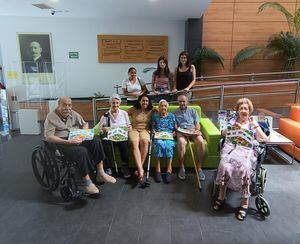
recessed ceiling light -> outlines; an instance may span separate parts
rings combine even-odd
[[[49,5],[45,3],[38,3],[36,4],[31,4],[34,6],[41,9],[52,9],[54,8]]]

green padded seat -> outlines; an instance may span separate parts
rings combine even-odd
[[[213,124],[211,120],[207,118],[201,118],[201,110],[200,106],[195,105],[191,105],[188,107],[194,108],[197,112],[200,119],[201,129],[202,134],[205,140],[205,154],[203,164],[203,168],[217,168],[219,163],[219,156],[218,147],[220,139],[220,132],[217,127]],[[185,162],[185,168],[193,168],[193,164],[191,155],[188,145],[186,149]],[[174,168],[178,167],[177,151],[177,147],[176,145],[173,161],[173,166]],[[118,165],[121,165],[120,156],[118,150],[115,150]],[[96,136],[100,135],[98,123],[94,128],[94,132]],[[179,107],[171,104],[168,108],[168,111],[171,112]],[[130,157],[130,166],[135,168],[135,164],[132,155]],[[122,105],[119,109],[126,110],[132,106]],[[150,162],[153,167],[155,162],[155,158],[153,155]],[[194,152],[195,157],[196,155],[196,151],[194,143],[192,141],[192,145]],[[164,166],[164,163],[161,164]]]

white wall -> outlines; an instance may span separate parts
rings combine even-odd
[[[139,75],[149,83],[151,79],[151,71],[146,74],[142,74],[142,68],[150,66],[156,66],[156,64],[134,63],[120,63],[108,64],[98,63],[97,38],[97,34],[150,35],[165,35],[169,37],[169,66],[173,71],[177,63],[179,52],[183,50],[184,46],[184,21],[141,20],[127,19],[118,20],[76,19],[57,18],[52,16],[48,18],[18,17],[0,17],[0,23],[7,23],[1,25],[0,41],[0,45],[2,49],[2,56],[5,72],[10,71],[18,71],[18,78],[14,79],[6,79],[7,87],[10,89],[17,90],[22,93],[28,86],[23,85],[20,67],[20,55],[17,37],[17,33],[51,33],[52,37],[53,55],[54,62],[60,72],[58,80],[64,84],[59,87],[60,91],[64,90],[65,95],[73,97],[88,97],[99,91],[103,94],[109,95],[116,90],[112,87],[116,84],[121,84],[122,80],[127,77],[127,71],[130,66],[136,66]],[[68,59],[68,51],[79,51],[79,59]]]

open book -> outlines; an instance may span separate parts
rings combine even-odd
[[[171,132],[159,131],[161,132],[155,132],[154,137],[154,139],[158,139],[169,140],[174,140],[173,135]]]
[[[119,127],[106,127],[107,133],[107,139],[116,142],[124,141],[128,140],[128,127],[126,126],[121,126]]]
[[[92,129],[71,129],[68,137],[68,140],[76,139],[77,138],[82,139],[82,141],[91,140],[94,138],[94,130]]]
[[[184,134],[189,135],[195,135],[195,129],[188,129],[180,128],[181,127],[177,128],[177,131]]]
[[[243,146],[252,148],[254,143],[254,134],[253,132],[243,128],[240,128],[234,125],[230,126],[228,126],[228,130],[226,136],[226,142],[230,142],[233,144],[235,144]]]

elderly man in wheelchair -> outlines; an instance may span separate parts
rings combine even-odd
[[[97,181],[102,182],[115,183],[116,179],[106,174],[103,169],[103,160],[105,156],[103,151],[102,142],[98,137],[91,140],[83,140],[80,138],[68,139],[69,134],[71,129],[88,129],[88,123],[84,121],[81,115],[72,110],[72,102],[69,97],[63,96],[58,101],[58,105],[56,109],[48,114],[45,121],[44,132],[46,149],[44,150],[51,151],[55,154],[55,152],[63,155],[65,160],[75,162],[75,165],[81,175],[83,184],[83,189],[86,194],[99,194],[99,188],[91,181],[90,174],[97,166]],[[49,179],[53,181],[54,176],[59,170],[57,165],[46,167],[46,171],[50,169],[51,172],[43,172],[42,176],[36,173],[37,167],[38,155],[40,152],[41,146],[35,149],[33,156],[33,167],[35,174],[39,181],[43,185],[43,176],[46,175],[46,180],[45,184],[49,183]],[[49,190],[55,190],[59,183],[59,181],[54,184],[56,186],[51,186]],[[53,162],[55,160],[55,156],[48,155],[48,159]],[[60,178],[59,171],[57,178]]]
[[[246,217],[249,204],[249,197],[251,196],[250,187],[254,171],[257,167],[258,153],[254,148],[252,143],[248,143],[242,140],[239,142],[239,138],[254,138],[260,142],[267,142],[267,137],[259,126],[258,122],[254,120],[254,118],[250,116],[253,110],[252,102],[246,98],[242,98],[237,101],[235,109],[237,114],[237,116],[229,120],[227,129],[223,130],[222,135],[226,138],[222,149],[221,150],[221,160],[218,169],[217,176],[214,183],[219,186],[219,190],[218,195],[213,205],[214,211],[219,211],[223,206],[225,199],[227,186],[228,187],[233,190],[240,192],[242,196],[240,206],[236,213],[236,218],[242,222]],[[231,136],[236,139],[230,139]]]

